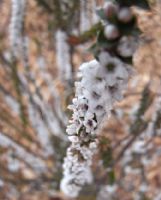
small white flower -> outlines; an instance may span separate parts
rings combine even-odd
[[[68,105],[67,109],[68,108],[70,110],[74,110],[75,108],[75,106],[73,105]]]
[[[106,81],[108,86],[110,87],[114,86],[117,82],[114,74],[110,74],[110,75],[106,77]]]
[[[68,136],[69,141],[73,143],[75,143],[79,141],[79,138],[76,136]]]
[[[68,124],[66,131],[68,135],[72,135],[76,133],[77,126],[75,125],[77,124],[70,124],[69,126]]]
[[[92,149],[96,149],[97,147],[97,146],[96,142],[91,142],[89,148]]]
[[[73,100],[72,101],[75,106],[79,105],[78,104],[78,99],[77,98],[73,98]]]
[[[97,127],[97,123],[93,120],[87,119],[89,120],[85,120],[84,123],[85,128],[86,126],[86,132],[89,133],[93,132],[96,127]]]

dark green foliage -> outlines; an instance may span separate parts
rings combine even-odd
[[[149,85],[147,85],[144,89],[142,95],[140,107],[137,113],[136,112],[136,117],[139,118],[142,116],[143,116],[143,115],[147,109],[148,109],[152,102],[153,98],[152,94],[149,88]]]
[[[88,41],[95,37],[97,35],[98,31],[103,29],[102,25],[100,22],[94,25],[88,30],[83,33],[79,36],[79,43],[83,43]]]
[[[102,153],[102,156],[103,164],[105,168],[109,167],[113,160],[112,155],[112,150],[110,147],[108,148],[104,151],[100,152]]]
[[[158,130],[159,129],[161,128],[161,111],[158,111],[157,114],[157,118],[155,122],[155,126]]]
[[[97,15],[102,19],[106,19],[105,12],[104,14],[104,9],[102,8],[100,8],[96,10]]]
[[[117,46],[118,42],[119,39],[113,40],[107,40],[104,35],[103,28],[102,26],[101,28],[98,32],[97,37],[97,42],[93,45],[90,47],[89,51],[92,52],[96,59],[98,60],[98,57],[97,57],[100,51],[102,50],[106,50],[110,51],[111,55],[112,53],[113,55]]]
[[[147,0],[115,0],[115,2],[116,2],[121,6],[126,6],[130,7],[131,6],[135,6],[145,9],[149,9],[149,7],[150,9],[149,4]]]
[[[115,183],[115,174],[114,170],[111,169],[108,173],[108,182],[111,186],[112,185]]]

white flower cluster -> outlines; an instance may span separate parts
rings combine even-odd
[[[135,52],[138,45],[138,38],[133,35],[127,34],[129,35],[123,34],[122,36],[119,26],[110,19],[116,18],[118,20],[118,24],[120,24],[120,23],[125,26],[126,24],[130,23],[134,20],[134,16],[130,8],[129,7],[119,6],[115,3],[111,2],[106,2],[103,8],[106,19],[103,20],[104,30],[104,35],[107,40],[112,41],[117,39],[119,40],[116,48],[116,52],[122,57],[128,58],[126,57],[132,57]]]
[[[23,21],[25,11],[26,1],[27,0],[12,0],[12,10],[10,26],[9,35],[10,33],[10,40],[12,51],[15,57],[17,54],[19,50],[19,46],[22,41],[21,42],[22,37]]]
[[[87,145],[81,146],[81,144],[77,143],[72,143],[72,145],[68,148],[67,153],[67,155],[64,161],[63,167],[64,169],[64,177],[61,182],[61,190],[68,196],[72,198],[77,197],[83,185],[87,183],[91,183],[93,179],[90,166],[91,166],[92,158],[93,155],[96,150],[97,145],[95,141],[94,141]]]
[[[116,24],[111,21],[111,18],[115,17],[119,22],[123,24],[127,24],[131,22],[132,21],[134,17],[132,12],[130,8],[128,7],[120,7],[116,4],[111,2],[106,2],[104,5],[104,14],[106,18],[106,21],[107,25],[105,26],[104,33],[105,37],[109,40],[113,40],[119,38],[121,34],[119,28]]]
[[[64,169],[64,175],[63,179],[61,183],[61,188],[64,193],[68,196],[72,197],[76,197],[84,184],[88,183],[92,180],[91,175],[90,169],[92,157],[96,150],[97,146],[97,142],[96,137],[102,125],[104,120],[108,117],[113,106],[113,103],[117,101],[122,99],[122,91],[126,88],[128,80],[130,76],[132,71],[130,67],[115,57],[112,57],[109,53],[105,52],[101,52],[99,55],[99,62],[95,60],[81,65],[80,70],[82,78],[81,81],[76,83],[76,94],[73,100],[73,104],[68,107],[73,111],[72,119],[70,120],[70,124],[67,128],[67,131],[69,139],[72,143],[70,147],[68,148],[67,153],[63,167]]]

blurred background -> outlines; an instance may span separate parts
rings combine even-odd
[[[77,71],[80,64],[95,58],[88,49],[96,39],[96,35],[99,25],[99,20],[95,12],[96,8],[105,2],[102,0],[4,0],[0,0],[0,7],[0,200],[36,200],[40,198],[44,200],[67,200],[58,187],[62,178],[62,162],[69,144],[65,129],[71,114],[67,108],[74,95],[74,83],[77,78]],[[98,152],[95,156],[92,168],[94,176],[94,180],[92,184],[83,188],[78,200],[161,200],[161,92],[161,65],[160,61],[161,53],[161,3],[157,1],[149,1],[151,5],[151,11],[145,11],[134,8],[134,12],[137,17],[138,25],[142,32],[139,47],[133,58],[135,74],[130,81],[128,88],[124,95],[124,100],[116,104],[111,116],[99,137],[99,147]],[[109,187],[109,183],[114,183],[117,188]],[[112,170],[108,174],[108,169],[112,162]]]

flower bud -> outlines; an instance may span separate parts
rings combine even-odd
[[[115,14],[116,16],[117,10],[117,6],[111,2],[106,2],[104,6],[104,12],[106,17],[109,18],[114,16]]]
[[[130,22],[132,20],[133,16],[132,11],[128,8],[125,7],[121,9],[118,14],[118,18],[121,22],[126,23]]]
[[[104,34],[107,39],[112,40],[118,38],[120,34],[119,35],[119,31],[118,28],[114,25],[110,24],[106,26],[104,30]]]

